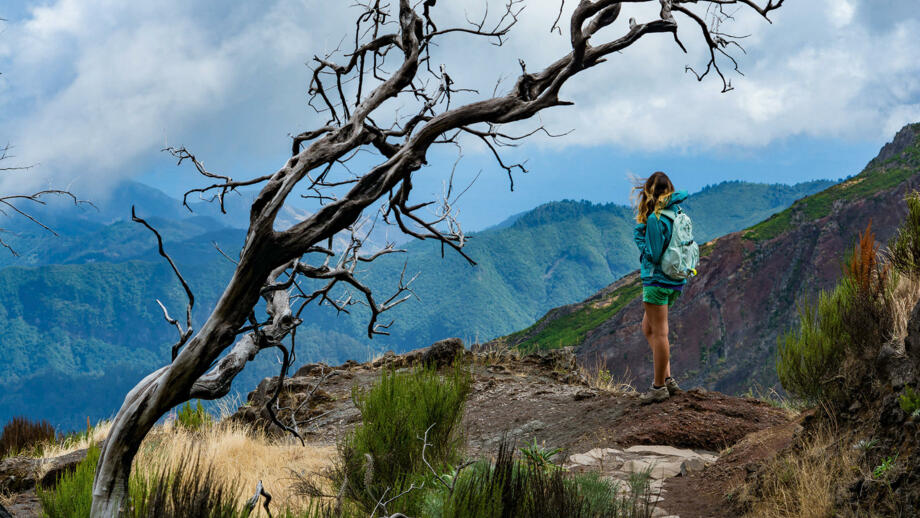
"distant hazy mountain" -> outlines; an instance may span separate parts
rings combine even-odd
[[[166,325],[155,299],[161,299],[175,316],[185,307],[184,294],[167,266],[157,255],[152,234],[128,220],[131,203],[165,234],[168,248],[196,293],[195,323],[203,322],[231,274],[234,265],[215,251],[215,243],[232,258],[238,252],[245,230],[233,228],[211,207],[197,207],[192,215],[176,201],[142,184],[125,184],[95,210],[52,207],[43,215],[62,235],[56,238],[33,228],[23,229],[16,241],[23,258],[0,254],[0,352],[7,361],[0,363],[0,422],[21,413],[70,426],[113,414],[128,389],[147,372],[165,363],[176,330]],[[442,260],[440,247],[430,242],[412,242],[405,246],[410,253],[388,255],[357,273],[382,295],[393,289],[407,259],[406,273],[421,272],[414,289],[421,300],[411,300],[384,316],[394,320],[390,336],[366,339],[366,309],[355,305],[352,315],[337,315],[326,307],[305,312],[305,323],[298,332],[298,363],[319,360],[338,362],[388,349],[405,351],[447,336],[483,341],[524,327],[552,307],[580,300],[635,268],[638,259],[631,237],[633,222],[629,207],[568,200],[545,204],[493,228],[474,234],[466,250],[480,265],[473,267],[450,250]],[[704,240],[748,226],[800,198],[829,186],[831,182],[813,182],[791,186],[731,182],[704,189],[686,202]],[[274,355],[270,351],[239,377],[235,385],[244,393],[278,368]]]

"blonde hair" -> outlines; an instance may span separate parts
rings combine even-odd
[[[659,216],[661,211],[668,205],[671,195],[674,191],[674,186],[666,174],[659,171],[644,179],[635,179],[632,194],[636,216],[637,223],[646,223],[649,216],[653,213]]]

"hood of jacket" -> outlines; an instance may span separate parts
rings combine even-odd
[[[671,194],[669,202],[666,208],[670,209],[686,200],[688,197],[688,192],[685,190],[677,190]]]

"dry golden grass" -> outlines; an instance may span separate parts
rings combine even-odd
[[[202,465],[212,465],[219,479],[227,483],[235,483],[239,490],[239,498],[243,501],[251,497],[259,480],[273,497],[272,504],[273,509],[288,508],[295,512],[305,510],[310,501],[298,495],[295,486],[300,477],[318,481],[321,473],[332,465],[336,447],[332,445],[303,445],[291,437],[273,438],[227,419],[240,404],[239,398],[229,398],[217,402],[217,416],[214,423],[195,433],[175,425],[175,413],[168,415],[164,424],[155,427],[145,439],[135,460],[134,469],[140,468],[149,476],[165,468],[176,466],[183,455],[201,453]],[[42,452],[43,458],[52,458],[86,448],[92,443],[98,443],[106,438],[112,426],[111,421],[102,421],[94,427],[89,435],[46,446]],[[8,495],[0,495],[0,503],[10,500]]]
[[[912,310],[920,298],[920,279],[915,279],[905,275],[898,275],[892,294],[892,306],[894,321],[893,339],[898,343],[902,343],[907,334],[907,324]]]
[[[0,505],[7,507],[11,507],[14,500],[14,494],[4,491],[0,491]]]
[[[112,425],[111,421],[102,421],[93,426],[89,435],[83,434],[75,439],[68,438],[63,441],[48,445],[43,448],[41,453],[43,458],[51,458],[67,454],[79,450],[88,448],[90,444],[97,444],[107,437]]]
[[[579,371],[586,379],[590,387],[596,389],[620,395],[627,395],[637,393],[632,379],[627,372],[622,378],[614,377],[606,367],[605,363],[599,356],[595,356],[595,360],[588,365],[579,365]]]
[[[197,432],[190,432],[169,422],[154,429],[146,438],[135,461],[135,470],[142,466],[146,473],[156,472],[162,468],[176,466],[182,457],[190,452],[200,452],[202,465],[212,465],[219,480],[237,485],[241,502],[251,496],[260,480],[272,497],[272,506],[276,509],[288,508],[295,511],[305,510],[310,501],[298,495],[292,487],[296,480],[294,472],[307,476],[317,475],[331,466],[336,447],[329,445],[312,445],[302,446],[299,441],[288,438],[275,439],[254,431],[243,425],[226,420]]]
[[[740,500],[749,504],[750,510],[746,516],[753,518],[823,518],[835,515],[834,502],[834,492],[841,482],[850,478],[857,464],[858,451],[841,441],[839,436],[828,427],[824,427],[807,440],[801,449],[778,456],[765,464],[763,474],[755,484],[745,484],[739,491]]]

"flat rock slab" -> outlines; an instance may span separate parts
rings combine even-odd
[[[624,452],[635,453],[641,453],[664,456],[669,456],[685,458],[701,458],[709,460],[710,462],[714,461],[718,458],[717,454],[710,452],[679,448],[661,445],[637,445],[625,449]]]
[[[648,495],[638,496],[651,506],[649,510],[651,517],[676,517],[666,510],[667,498],[663,485],[666,480],[691,473],[701,471],[718,459],[718,455],[709,451],[675,447],[667,445],[636,445],[624,449],[612,448],[595,448],[583,453],[574,454],[567,458],[564,467],[574,471],[595,471],[600,473],[607,479],[618,484],[619,496],[629,498],[638,495],[631,495],[630,479],[639,474],[648,473]]]

